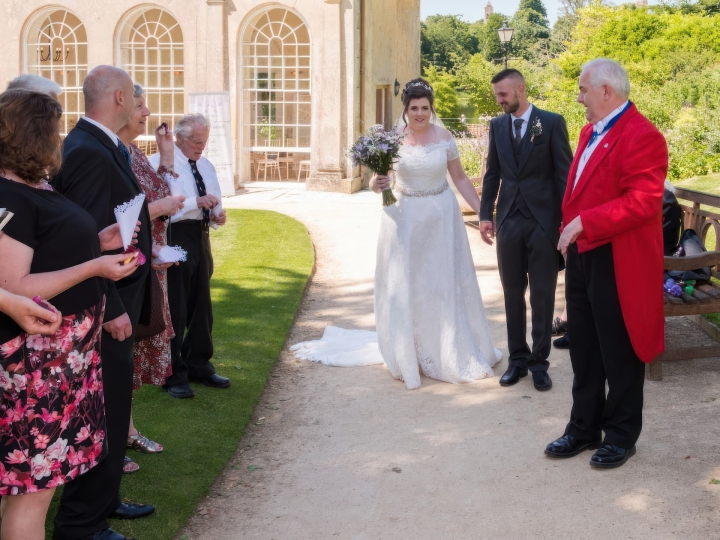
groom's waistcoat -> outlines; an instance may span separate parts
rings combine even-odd
[[[505,219],[517,210],[526,216],[534,218],[554,243],[558,242],[561,217],[561,206],[572,156],[566,125],[562,116],[533,107],[526,133],[518,146],[513,143],[512,126],[512,115],[504,114],[492,120],[490,124],[487,170],[483,180],[480,219],[484,221],[495,221],[499,230]],[[497,214],[493,220],[493,211],[497,199]]]

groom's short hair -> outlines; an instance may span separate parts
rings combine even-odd
[[[525,84],[525,79],[521,72],[516,69],[510,68],[502,71],[495,75],[491,80],[491,84],[495,84],[500,82],[506,79],[513,79],[522,84]]]

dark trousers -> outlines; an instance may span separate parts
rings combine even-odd
[[[120,506],[119,489],[123,472],[124,459],[130,419],[133,388],[133,355],[134,339],[130,338],[121,342],[116,340],[108,333],[103,330],[101,348],[101,359],[106,422],[106,440],[108,448],[108,455],[94,468],[65,485],[60,508],[55,518],[53,540],[75,540],[108,528],[107,517]]]
[[[566,293],[570,342],[570,353],[574,376],[572,392],[573,403],[570,421],[565,432],[585,442],[601,438],[601,430],[605,432],[604,443],[629,449],[637,442],[642,426],[643,390],[645,367],[634,352],[624,321],[617,292],[611,243],[581,254],[574,243],[568,252],[566,275]],[[608,385],[608,391],[606,396],[606,380]]]
[[[210,280],[213,273],[213,262],[208,229],[198,220],[187,220],[171,224],[171,245],[178,245],[187,251],[187,261],[171,267],[167,270],[169,307],[173,326],[176,335],[171,342],[172,375],[166,379],[166,386],[172,386],[183,383],[187,383],[189,379],[201,379],[211,377],[215,372],[210,360],[213,354],[212,330],[213,318],[210,291]]]
[[[528,367],[532,371],[547,371],[549,365],[548,358],[551,348],[552,325],[559,261],[557,248],[533,217],[524,215],[520,210],[516,210],[504,220],[497,234],[497,257],[502,286],[504,291],[510,366]],[[526,309],[525,294],[529,284],[530,288],[530,301],[532,316],[532,351],[528,345],[526,338]]]

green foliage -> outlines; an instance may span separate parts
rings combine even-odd
[[[458,149],[462,166],[468,177],[472,179],[481,177],[482,172],[482,160],[487,151],[487,147],[482,144],[478,139],[473,138],[463,135],[457,139]]]
[[[469,57],[478,51],[478,38],[470,30],[470,24],[462,20],[460,15],[435,15],[426,18],[421,24],[421,46],[422,66],[425,73],[430,65],[441,71],[452,72],[458,64],[466,62]]]
[[[474,105],[477,114],[481,116],[492,115],[496,115],[498,111],[498,107],[490,80],[499,70],[496,65],[488,61],[480,54],[476,54],[469,61],[458,73],[458,80],[459,86],[463,87],[468,97],[468,101]]]
[[[477,37],[478,43],[478,52],[488,61],[500,61],[503,57],[503,53],[497,30],[501,27],[503,23],[507,18],[504,14],[494,13],[489,18],[487,24],[483,21],[479,21],[471,25],[470,31]]]
[[[561,0],[561,15],[551,32],[548,28],[546,10],[541,0],[522,0],[510,23],[515,29],[508,65],[522,71],[528,84],[528,97],[540,107],[560,113],[565,117],[573,144],[586,123],[584,107],[576,103],[578,79],[584,64],[595,58],[604,57],[618,60],[628,71],[632,87],[631,98],[639,108],[666,136],[670,154],[669,178],[676,179],[720,171],[720,0],[677,0],[647,8],[629,4],[614,7],[607,4],[607,0]],[[480,20],[466,30],[477,38],[477,54],[468,55],[463,63],[455,63],[451,72],[456,78],[456,88],[461,90],[480,115],[494,115],[500,113],[489,80],[500,70],[503,56],[497,33],[505,17],[495,13],[486,24]]]
[[[652,10],[627,5],[614,8],[596,3],[579,11],[579,18],[566,49],[555,62],[561,71],[560,80],[548,94],[547,107],[566,115],[572,140],[576,138],[584,122],[575,111],[583,108],[569,105],[576,95],[577,79],[584,64],[593,58],[608,57],[618,60],[628,71],[632,87],[631,98],[642,112],[665,134],[670,154],[669,178],[674,179],[720,171],[720,144],[720,96],[720,16],[708,16],[703,12],[682,13],[680,9]]]
[[[455,77],[445,72],[440,72],[432,65],[428,67],[425,73],[426,78],[433,87],[434,91],[434,104],[437,115],[441,118],[457,118],[459,115],[459,101],[455,86],[456,82]]]

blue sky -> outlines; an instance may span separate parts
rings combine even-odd
[[[484,18],[484,9],[488,0],[421,0],[421,16],[423,20],[429,15],[440,14],[461,14],[465,20],[471,22]],[[512,15],[517,9],[519,4],[519,0],[491,0],[495,11],[509,15]],[[560,4],[559,0],[543,0],[548,13],[548,15],[551,25],[556,21]]]

